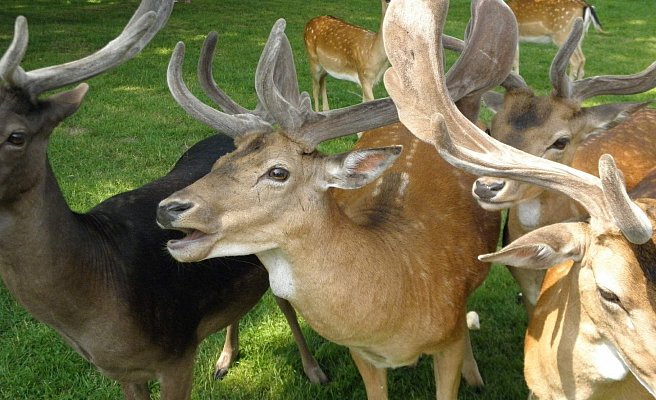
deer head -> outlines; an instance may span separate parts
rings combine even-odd
[[[652,229],[655,201],[648,199],[633,203],[626,193],[621,175],[610,156],[601,157],[599,168],[601,179],[558,163],[528,154],[499,142],[488,136],[460,114],[448,95],[442,68],[442,52],[434,38],[441,35],[447,2],[438,0],[406,0],[398,12],[389,10],[384,30],[387,49],[392,68],[386,72],[385,82],[391,96],[398,106],[400,119],[419,137],[434,144],[442,157],[455,166],[474,174],[513,179],[563,193],[580,203],[590,214],[589,222],[562,223],[538,229],[514,242],[499,252],[481,256],[480,260],[502,262],[517,266],[530,266],[545,268],[565,260],[574,260],[581,288],[580,301],[593,323],[596,334],[626,368],[653,396],[656,392],[656,369],[653,364],[654,354],[652,343],[656,338],[656,322],[653,266],[654,242]],[[577,384],[593,378],[582,374],[576,376]],[[575,346],[573,352],[584,353],[590,346]],[[420,102],[425,107],[405,109],[412,102]]]
[[[497,111],[490,126],[490,133],[495,139],[534,155],[568,165],[572,162],[576,149],[586,138],[604,131],[624,120],[633,113],[644,107],[649,103],[617,103],[586,107],[581,106],[584,100],[601,95],[626,95],[644,92],[656,86],[656,62],[640,73],[624,76],[598,76],[572,82],[565,72],[570,56],[577,46],[583,31],[583,21],[579,18],[575,23],[567,40],[559,50],[552,63],[549,74],[554,91],[549,96],[538,96],[517,76],[512,76],[503,84],[506,93],[502,100],[496,92],[484,95],[485,102]],[[542,192],[541,188],[503,179],[483,177],[474,184],[473,192],[480,205],[489,210],[500,210],[534,198]]]
[[[204,88],[223,110],[219,111],[202,103],[190,93],[181,78],[181,67],[184,54],[184,44],[178,43],[171,59],[168,74],[169,87],[175,99],[190,115],[223,133],[235,138],[238,150],[216,162],[211,175],[162,202],[158,212],[158,222],[169,229],[184,226],[192,233],[184,240],[169,243],[169,249],[176,258],[186,261],[236,253],[248,254],[266,250],[273,246],[269,238],[261,243],[256,242],[246,252],[222,241],[234,227],[238,227],[241,236],[229,239],[234,243],[252,242],[261,226],[267,226],[262,221],[273,215],[291,219],[284,225],[291,229],[295,226],[293,214],[285,211],[293,207],[312,209],[318,191],[324,191],[331,187],[351,188],[360,187],[378,176],[399,154],[400,148],[396,147],[358,151],[336,156],[323,156],[314,151],[316,145],[325,140],[392,123],[398,119],[395,106],[389,98],[325,112],[313,112],[307,92],[300,94],[290,44],[284,32],[285,20],[278,20],[272,30],[257,67],[255,84],[259,102],[255,110],[251,112],[237,105],[211,80],[210,59],[216,40],[215,33],[208,36],[199,69]],[[222,186],[238,185],[243,182],[253,182],[238,203],[231,201],[223,205],[214,198],[210,204],[197,193],[210,193],[220,179]],[[289,193],[308,192],[294,197],[306,199],[302,205],[290,200]],[[203,210],[218,211],[222,218],[216,219]],[[252,204],[264,205],[253,210]],[[254,231],[247,229],[249,225],[256,227]]]
[[[18,195],[34,185],[43,172],[43,168],[34,168],[35,165],[43,165],[48,139],[54,127],[78,109],[88,89],[88,85],[84,83],[71,90],[62,92],[45,99],[38,99],[42,93],[88,79],[120,64],[138,54],[165,24],[172,10],[173,2],[169,0],[144,0],[119,36],[98,51],[82,59],[59,65],[42,68],[27,72],[20,65],[28,46],[28,30],[26,18],[19,16],[16,20],[13,40],[0,60],[0,77],[2,81],[0,88],[0,139],[0,163],[4,166],[0,171],[0,200],[13,201]]]

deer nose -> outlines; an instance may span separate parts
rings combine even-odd
[[[485,181],[478,179],[475,183],[474,192],[479,198],[484,200],[488,200],[496,196],[505,186],[505,181]]]
[[[172,224],[179,216],[193,207],[193,203],[188,202],[184,202],[186,203],[174,201],[172,202],[164,203],[160,203],[157,210],[157,220],[158,224],[164,228],[173,228]]]

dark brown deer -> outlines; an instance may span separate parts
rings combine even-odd
[[[167,248],[178,260],[188,262],[229,255],[258,254],[267,269],[273,293],[290,301],[318,333],[334,342],[348,347],[363,379],[369,399],[387,399],[386,368],[413,364],[422,353],[433,355],[438,399],[456,399],[461,373],[470,384],[482,384],[472,352],[465,321],[466,298],[483,280],[488,270],[474,261],[477,249],[494,248],[498,235],[498,216],[473,207],[468,185],[473,180],[442,162],[431,147],[413,138],[401,123],[364,132],[353,151],[336,155],[324,155],[314,151],[318,142],[367,129],[397,119],[395,107],[387,98],[327,112],[313,112],[308,93],[299,94],[291,48],[284,32],[284,20],[276,22],[256,70],[256,92],[267,114],[242,114],[237,118],[206,106],[191,93],[181,79],[184,45],[179,42],[169,65],[169,86],[176,100],[193,117],[237,138],[237,150],[219,159],[209,174],[160,203],[157,220],[163,227],[186,232],[185,238],[170,241]],[[497,24],[514,19],[510,10],[502,4],[476,0],[472,9],[474,18],[466,55],[479,54],[480,37],[493,37]],[[482,50],[509,49],[509,55],[488,71],[497,71],[502,81],[510,70],[516,42],[503,39]],[[249,216],[247,225],[236,223],[245,215]],[[271,121],[276,121],[281,128],[275,130]],[[470,64],[463,59],[460,68]],[[478,87],[483,93],[491,87]],[[230,188],[219,192],[216,187]]]
[[[497,111],[490,126],[490,133],[495,139],[534,155],[572,166],[592,174],[597,174],[596,160],[604,153],[612,154],[625,175],[627,188],[631,190],[656,164],[656,110],[645,108],[649,103],[613,103],[584,107],[582,101],[601,95],[624,95],[645,92],[656,86],[656,62],[637,74],[622,76],[599,76],[573,82],[566,73],[567,63],[583,32],[583,25],[580,19],[574,24],[570,35],[553,60],[550,71],[553,93],[539,97],[520,78],[511,76],[504,82],[505,96],[494,93],[485,94],[486,103]],[[504,179],[483,177],[477,180],[473,192],[480,205],[489,210],[510,209],[508,220],[508,239],[512,241],[536,228],[581,215],[584,211],[566,196],[534,186]],[[544,271],[511,268],[511,272],[520,284],[529,314],[537,299]]]
[[[647,176],[636,195],[649,196],[633,202],[626,193],[621,174],[610,156],[604,155],[599,162],[599,178],[552,161],[536,157],[498,142],[481,131],[460,113],[448,94],[442,64],[442,48],[434,38],[440,36],[447,10],[447,2],[442,0],[405,0],[390,7],[384,29],[386,46],[392,67],[385,75],[386,87],[399,108],[399,117],[421,139],[434,144],[441,155],[453,165],[478,175],[498,176],[541,186],[565,194],[581,204],[590,216],[589,220],[561,223],[540,228],[522,237],[500,251],[478,257],[483,261],[504,263],[526,268],[547,268],[572,259],[569,265],[561,265],[549,275],[529,326],[525,349],[525,375],[534,399],[567,399],[618,398],[645,399],[656,397],[656,353],[652,345],[656,339],[656,300],[654,264],[656,248],[652,227],[656,220],[656,205],[653,173]],[[417,20],[412,15],[433,15]],[[416,103],[422,104],[420,108],[405,108]]]
[[[4,82],[0,90],[0,274],[10,293],[37,319],[55,329],[70,346],[107,376],[120,382],[126,399],[149,400],[148,380],[159,380],[162,400],[184,400],[190,397],[195,354],[199,343],[210,334],[237,322],[261,297],[268,288],[267,274],[255,256],[213,260],[197,264],[192,268],[180,265],[163,250],[166,242],[176,237],[175,233],[162,231],[155,223],[155,208],[160,200],[207,173],[215,159],[235,148],[230,139],[221,135],[208,138],[190,149],[167,175],[138,189],[112,197],[84,214],[72,213],[62,195],[47,158],[48,138],[55,126],[78,109],[89,86],[85,84],[41,100],[41,94],[97,75],[135,56],[168,20],[173,0],[143,1],[121,35],[93,55],[77,61],[27,72],[19,66],[27,46],[27,24],[25,18],[17,17],[14,39],[0,61],[0,76]],[[303,347],[304,365],[313,381],[325,381],[325,376],[305,347],[293,310],[286,301],[279,301]],[[231,328],[217,367],[217,376],[224,373],[238,350],[236,328]]]

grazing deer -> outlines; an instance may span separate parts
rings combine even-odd
[[[599,76],[573,82],[565,72],[568,59],[579,41],[583,31],[581,19],[573,25],[571,35],[558,52],[551,65],[550,74],[553,90],[550,95],[538,96],[520,79],[510,77],[503,84],[506,91],[505,96],[490,92],[483,97],[496,112],[490,126],[490,133],[495,139],[526,152],[595,174],[597,169],[595,160],[605,153],[612,154],[623,171],[628,189],[636,185],[656,163],[656,110],[644,108],[650,103],[615,103],[586,107],[581,106],[584,100],[601,95],[624,95],[645,92],[656,86],[656,61],[640,73],[624,76]],[[474,196],[482,207],[489,210],[510,209],[508,219],[508,239],[512,241],[537,228],[581,215],[584,211],[567,196],[537,187],[503,179],[485,177],[477,180],[473,190]],[[529,316],[538,296],[544,271],[527,269],[515,269],[510,267],[511,272],[520,285]]]
[[[593,7],[583,0],[508,0],[507,4],[512,10],[516,17],[519,31],[519,41],[545,43],[551,42],[560,48],[567,39],[577,18],[584,18],[584,33],[588,30],[591,22],[598,32],[602,32],[603,28]],[[584,75],[585,58],[581,46],[583,36],[582,34],[569,60],[570,64],[570,76],[574,79],[582,79]],[[519,73],[519,48],[518,48],[513,69],[517,73]]]
[[[380,31],[374,33],[363,28],[353,25],[332,16],[321,16],[312,19],[305,25],[304,38],[312,80],[313,94],[315,110],[319,112],[319,93],[322,98],[323,111],[329,110],[326,86],[326,78],[328,74],[338,79],[348,80],[356,83],[362,87],[363,101],[370,101],[374,99],[373,88],[381,79],[385,69],[388,65]],[[381,25],[387,8],[391,0],[380,0],[382,8]]]
[[[366,131],[397,120],[396,108],[389,99],[381,99],[327,112],[313,112],[308,93],[299,94],[291,48],[284,32],[284,20],[277,21],[256,68],[256,89],[263,114],[241,112],[233,116],[208,107],[192,94],[181,79],[185,44],[178,43],[169,65],[168,83],[175,100],[193,117],[236,138],[237,150],[219,159],[209,174],[159,203],[157,222],[164,228],[185,231],[186,237],[168,242],[168,250],[179,261],[192,262],[215,257],[256,253],[267,269],[273,293],[288,300],[319,334],[334,342],[348,347],[364,382],[368,399],[387,399],[386,368],[415,364],[421,354],[433,355],[438,399],[456,399],[461,373],[469,384],[483,385],[472,351],[465,320],[466,297],[483,281],[489,269],[476,262],[474,253],[483,248],[495,248],[498,232],[498,216],[473,207],[468,187],[474,178],[458,172],[438,158],[433,148],[415,139],[401,123]],[[497,28],[490,20],[501,23],[514,20],[511,11],[503,4],[480,2],[484,5],[472,11],[481,18],[472,27],[469,44],[474,45]],[[338,155],[324,155],[314,151],[318,142],[365,130],[354,150]],[[513,57],[497,62],[499,82],[509,73]],[[489,51],[500,48],[515,50],[516,42],[505,39],[491,44]],[[234,103],[228,99],[223,109],[234,109]],[[248,224],[235,223],[247,215]],[[463,54],[479,54],[475,48]],[[470,64],[462,59],[461,68]],[[439,185],[425,184],[439,180]]]
[[[442,31],[448,2],[441,0],[405,0],[390,7],[384,29],[386,46],[392,67],[385,75],[386,87],[397,105],[401,121],[422,140],[435,144],[438,151],[449,163],[478,175],[498,176],[538,185],[565,194],[580,203],[590,215],[589,221],[561,223],[540,228],[522,237],[500,251],[480,256],[480,260],[537,268],[546,268],[571,259],[573,266],[561,265],[550,273],[528,329],[525,351],[525,376],[535,399],[566,398],[571,399],[616,398],[646,399],[656,397],[656,376],[654,342],[656,338],[656,314],[654,306],[656,300],[654,264],[656,248],[652,227],[656,220],[656,200],[652,197],[632,202],[626,193],[621,174],[610,156],[604,155],[599,162],[599,178],[552,161],[536,157],[503,144],[486,135],[458,111],[448,93],[445,83],[440,42],[434,40]],[[640,193],[654,195],[653,174],[648,177],[650,189],[644,188]],[[415,15],[433,15],[418,20]]]
[[[267,274],[255,257],[219,259],[184,268],[161,249],[166,242],[177,236],[171,232],[164,233],[155,223],[155,206],[162,199],[207,173],[216,158],[234,149],[232,142],[223,136],[210,137],[190,149],[167,175],[140,188],[114,196],[83,214],[72,212],[65,201],[48,161],[47,150],[49,136],[56,125],[78,109],[88,89],[85,83],[45,99],[38,98],[42,93],[98,75],[138,54],[167,21],[173,4],[172,0],[143,1],[121,34],[101,50],[80,60],[26,72],[20,66],[27,44],[27,23],[24,17],[17,17],[13,42],[0,60],[0,138],[0,275],[9,291],[31,315],[56,330],[71,347],[108,377],[119,381],[126,399],[149,400],[148,380],[159,380],[162,400],[182,400],[190,398],[195,354],[199,343],[206,337],[230,324],[224,350],[217,365],[217,376],[223,375],[238,351],[236,323],[261,297],[268,288]],[[286,301],[279,300],[296,334],[302,340],[293,310]],[[303,346],[312,373],[315,379],[326,378]]]

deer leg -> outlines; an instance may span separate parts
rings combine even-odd
[[[195,348],[190,351],[177,362],[173,363],[164,371],[160,374],[160,400],[190,400],[193,381],[193,373],[196,351]]]
[[[573,53],[570,59],[570,79],[575,80],[582,79],[584,75],[584,71],[585,57],[582,51],[581,44],[580,42],[576,49]]]
[[[216,363],[213,376],[215,380],[221,380],[228,372],[229,368],[236,359],[239,353],[239,320],[230,325],[226,329],[226,336],[222,352]]]
[[[304,372],[310,381],[315,384],[324,384],[330,381],[319,365],[309,349],[298,322],[297,316],[295,311],[291,305],[287,300],[274,296],[274,298],[280,309],[283,313],[291,330],[300,354]]]
[[[443,350],[433,356],[434,370],[437,392],[437,399],[442,400],[456,400],[457,398],[463,366],[463,360],[466,350],[465,342],[466,335],[463,333],[459,339],[452,343]],[[463,328],[465,327],[463,322]]]
[[[367,400],[388,400],[387,375],[387,370],[383,368],[378,368],[362,357],[355,351],[353,349],[349,348],[350,353],[363,380],[365,387],[367,396]]]
[[[519,42],[518,42],[515,54],[511,71],[517,74],[519,74],[519,51],[520,49]]]
[[[483,387],[484,383],[479,371],[473,352],[469,330],[470,329],[465,329],[465,349],[462,368],[462,377],[464,378],[468,385],[475,387]]]
[[[126,382],[119,382],[124,395],[125,400],[150,400],[150,393],[149,388],[147,382],[138,383]]]
[[[371,80],[361,79],[363,96],[363,102],[371,101],[374,100],[373,87]]]
[[[321,94],[322,98],[323,107],[323,111],[329,111],[329,106],[327,94],[327,90],[326,83],[327,73],[324,73],[321,77],[319,81]]]

